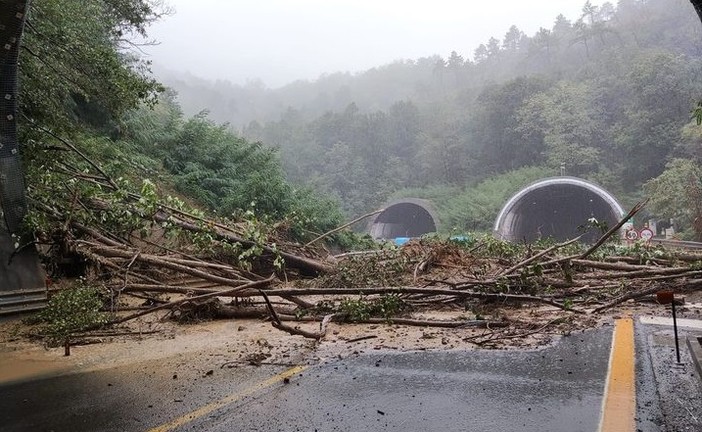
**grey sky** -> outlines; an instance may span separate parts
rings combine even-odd
[[[312,80],[324,73],[343,71],[355,72],[386,64],[398,59],[415,59],[436,54],[446,57],[453,49],[468,59],[476,47],[493,36],[501,40],[512,23],[531,36],[541,27],[551,28],[555,18],[560,12],[573,21],[578,18],[585,0],[504,0],[500,1],[404,0],[166,0],[176,12],[153,26],[149,34],[161,44],[145,48],[152,61],[169,69],[183,71],[208,79],[225,79],[242,85],[249,79],[260,79],[269,87],[277,87],[298,79]]]

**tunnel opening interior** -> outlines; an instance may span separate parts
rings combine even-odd
[[[495,231],[498,237],[511,241],[533,242],[540,239],[551,238],[558,241],[564,241],[581,235],[590,218],[594,218],[604,226],[611,227],[617,224],[623,213],[618,203],[606,192],[582,180],[576,181],[553,181],[538,187],[529,188],[517,195],[506,205],[496,223]],[[585,243],[595,243],[603,233],[598,228],[590,228],[580,240]]]
[[[375,239],[393,239],[403,237],[418,237],[427,233],[436,232],[437,228],[437,224],[434,217],[426,207],[420,204],[413,202],[400,202],[390,205],[373,220],[370,229],[370,235]]]

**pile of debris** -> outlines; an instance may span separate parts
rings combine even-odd
[[[702,287],[702,255],[638,244],[628,247],[618,246],[618,229],[646,204],[642,202],[591,246],[585,248],[576,238],[560,244],[529,245],[505,243],[489,237],[466,242],[432,239],[414,240],[401,247],[331,256],[324,248],[308,244],[304,246],[282,239],[247,236],[241,225],[228,225],[161,204],[148,214],[141,214],[156,227],[145,238],[118,236],[76,222],[66,221],[76,236],[67,239],[64,248],[83,258],[92,269],[90,283],[99,285],[110,293],[110,309],[117,312],[110,324],[117,324],[160,311],[184,321],[215,318],[268,319],[273,326],[289,333],[319,340],[325,336],[329,322],[343,322],[486,329],[470,342],[486,346],[500,339],[518,338],[556,328],[561,332],[597,322],[592,318],[629,300],[644,299],[661,290],[684,292]],[[184,239],[156,239],[154,233],[166,226],[188,235]],[[518,311],[527,305],[545,308],[558,314],[523,316],[509,311]],[[451,320],[427,318],[427,311],[448,309],[462,312]],[[137,298],[142,303],[137,311],[119,311],[125,297]],[[194,236],[207,239],[207,249],[194,249]]]

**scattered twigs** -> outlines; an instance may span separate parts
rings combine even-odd
[[[365,336],[358,337],[350,339],[349,339],[345,342],[349,343],[353,343],[365,340],[374,339],[378,337],[377,335],[367,335]]]
[[[596,250],[610,238],[614,234],[619,231],[620,228],[641,210],[643,209],[648,202],[650,198],[646,198],[645,200],[638,203],[614,226],[607,231],[597,242],[579,256],[578,258],[583,259],[587,257]]]
[[[114,182],[100,166],[89,158],[71,143],[68,141],[62,138],[50,130],[43,127],[34,121],[30,118],[23,114],[24,118],[31,123],[32,127],[34,127],[43,132],[49,135],[60,142],[83,159],[86,162],[90,165],[98,172],[103,176],[104,180],[108,182],[110,186],[116,190],[120,188]]]
[[[521,268],[530,264],[540,258],[556,250],[574,243],[580,240],[582,235],[575,238],[559,244],[554,245],[522,261],[507,269],[502,271],[494,277],[497,278],[508,275]]]
[[[575,238],[538,251],[506,248],[507,253],[479,250],[489,243],[481,243],[469,250],[451,243],[420,240],[391,251],[370,251],[338,255],[336,259],[350,258],[337,268],[333,262],[325,261],[311,245],[383,210],[372,212],[321,235],[303,246],[282,240],[250,241],[239,224],[228,225],[164,205],[144,209],[136,203],[138,195],[130,194],[123,204],[134,214],[153,226],[166,222],[177,230],[206,235],[214,246],[207,251],[182,242],[191,236],[179,236],[159,245],[160,228],[144,239],[137,239],[135,233],[112,233],[73,215],[85,210],[106,210],[112,204],[98,199],[86,200],[75,196],[68,216],[52,206],[34,202],[35,207],[62,223],[60,230],[66,236],[56,245],[82,264],[87,260],[105,279],[94,278],[111,290],[113,297],[122,293],[159,305],[112,320],[111,324],[121,323],[158,311],[168,311],[171,316],[183,320],[222,317],[233,319],[269,319],[274,328],[318,341],[326,336],[330,323],[378,324],[446,328],[485,328],[464,340],[484,345],[546,332],[547,328],[567,316],[574,323],[584,321],[560,311],[574,314],[599,313],[628,300],[647,296],[664,286],[698,288],[702,285],[701,255],[684,252],[643,253],[630,257],[608,257],[599,262],[589,258],[647,203],[641,201],[621,220],[584,251],[565,256],[567,248],[582,238]],[[318,288],[310,288],[307,280],[295,283],[295,288],[269,287],[275,277],[266,277],[274,260],[280,257],[285,261],[285,269],[296,269],[284,276],[324,276],[313,282]],[[560,317],[545,323],[516,322],[510,318],[509,308],[527,303],[533,306],[547,306],[546,312]],[[454,319],[423,319],[414,314],[430,309],[454,313]],[[257,259],[242,263],[228,252],[255,247]],[[88,174],[81,179],[111,188],[109,178]],[[477,317],[486,313],[504,318],[492,320],[462,320],[469,310]],[[365,336],[347,341],[354,342],[372,338]],[[234,299],[227,304],[217,297]]]
[[[265,290],[265,294],[279,296],[282,294],[299,296],[306,295],[333,295],[337,296],[350,295],[400,294],[425,294],[449,296],[456,298],[470,298],[487,299],[499,301],[507,301],[538,302],[546,304],[565,310],[576,313],[583,313],[585,312],[568,306],[551,299],[523,294],[490,293],[469,291],[428,288],[404,287],[399,287],[395,288],[365,288],[361,289],[351,288],[324,288]],[[253,294],[246,292],[239,292],[237,296],[250,296]]]
[[[275,279],[275,275],[263,280],[251,282],[225,291],[203,294],[198,296],[185,298],[167,303],[163,305],[157,306],[145,311],[140,312],[124,317],[116,319],[108,323],[108,325],[112,325],[122,323],[160,310],[171,309],[178,305],[182,304],[189,301],[203,300],[221,295],[225,295],[232,294],[236,292],[265,286],[271,283]]]
[[[130,259],[133,257],[139,261],[153,266],[166,268],[194,276],[210,281],[218,283],[223,285],[237,287],[248,281],[239,279],[233,279],[219,276],[185,265],[178,264],[162,257],[148,254],[140,254],[134,255],[133,251],[117,248],[92,245],[88,245],[88,249],[94,253],[106,257],[117,257]]]
[[[375,324],[381,324],[386,323],[411,326],[428,327],[453,328],[467,328],[472,327],[476,328],[497,327],[504,327],[509,326],[509,322],[482,320],[428,320],[404,318],[368,318],[368,319],[357,321],[358,323]]]
[[[497,332],[492,332],[486,335],[479,335],[472,338],[467,338],[463,341],[469,341],[478,345],[483,345],[487,343],[493,343],[499,340],[506,340],[518,338],[524,338],[531,335],[543,333],[546,328],[556,323],[562,322],[563,318],[557,318],[552,320],[551,320],[541,326],[537,327],[536,329],[524,332],[511,333],[507,333],[503,331]]]
[[[605,262],[588,260],[578,259],[573,259],[571,262],[572,264],[577,265],[584,267],[593,269],[610,270],[628,271],[649,270],[656,270],[661,268],[647,265],[635,265],[619,262]]]
[[[288,266],[302,269],[314,273],[328,273],[333,271],[333,267],[329,265],[313,259],[293,254],[275,249],[267,245],[264,245],[260,247],[266,252],[274,256],[279,255],[283,258]],[[203,232],[205,229],[172,213],[170,214],[164,211],[160,211],[153,214],[153,219],[158,222],[169,222],[177,226],[182,229],[193,232]],[[247,247],[260,246],[251,241],[240,237],[236,235],[230,230],[222,229],[220,224],[209,223],[209,227],[215,237],[220,240],[224,240],[233,243],[238,243]]]
[[[380,209],[373,212],[368,213],[353,220],[332,230],[325,233],[306,243],[303,247],[306,248],[320,240],[327,237],[348,227],[367,218],[380,213],[386,209]]]
[[[334,315],[333,322],[346,322],[356,324],[391,324],[422,327],[453,328],[496,328],[510,326],[509,322],[503,321],[477,320],[432,320],[424,319],[402,318],[398,317],[392,318],[370,318],[349,320],[341,315]],[[323,321],[324,317],[312,316],[298,317],[291,315],[278,314],[279,320],[284,321],[317,322]]]
[[[603,305],[592,310],[591,313],[598,313],[622,303],[630,299],[634,299],[646,296],[654,293],[662,289],[659,285],[655,285],[638,291],[630,292],[620,296],[609,302]]]
[[[319,340],[326,334],[326,326],[319,332],[311,332],[284,324],[273,307],[268,297],[264,291],[259,290],[265,301],[271,316],[273,327],[284,331],[290,334],[304,336],[302,337]]]

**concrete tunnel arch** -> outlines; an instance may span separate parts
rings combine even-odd
[[[376,215],[371,221],[369,225],[369,233],[373,239],[392,239],[400,237],[418,237],[425,234],[437,231],[439,226],[439,219],[431,204],[425,200],[413,198],[395,200],[387,204],[382,212]]]
[[[594,217],[600,222],[604,221],[610,227],[616,225],[625,213],[615,197],[599,185],[580,178],[563,176],[548,178],[537,181],[524,188],[511,197],[501,210],[494,224],[494,235],[502,240],[532,242],[541,238],[550,237],[559,241],[571,239],[583,233],[577,228],[586,223],[588,219]],[[581,238],[584,243],[594,243],[602,234],[596,230],[591,230]]]

